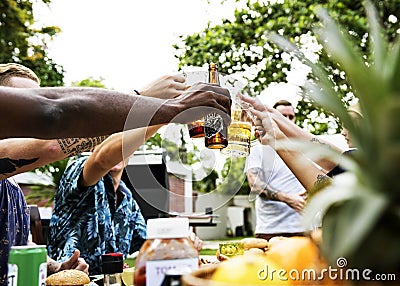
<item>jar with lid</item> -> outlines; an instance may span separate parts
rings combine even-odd
[[[120,286],[122,285],[122,281],[121,274],[123,271],[123,254],[121,253],[109,253],[107,254],[102,254],[102,272],[104,275],[103,282],[104,286]]]
[[[192,271],[198,269],[199,261],[198,252],[189,238],[189,220],[186,218],[160,218],[156,219],[149,219],[147,222],[147,241],[142,245],[135,263],[134,286],[145,286],[147,285],[158,286],[162,285],[166,273],[172,270],[181,271],[187,273],[188,270]]]

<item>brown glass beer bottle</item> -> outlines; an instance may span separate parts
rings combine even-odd
[[[227,132],[228,128],[224,123],[221,116],[215,113],[207,114],[204,119],[205,145],[207,148],[214,149],[220,149],[225,148],[228,144],[228,139],[227,141],[228,136]],[[218,68],[215,63],[209,63],[209,83],[220,84],[219,79]]]

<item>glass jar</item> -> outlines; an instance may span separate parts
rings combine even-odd
[[[199,261],[198,252],[189,238],[189,220],[186,218],[159,218],[157,219],[149,219],[147,222],[147,234],[148,238],[141,248],[135,263],[134,284],[136,286],[152,285],[157,286],[161,285],[167,272],[173,269],[179,272],[186,272],[198,269]]]

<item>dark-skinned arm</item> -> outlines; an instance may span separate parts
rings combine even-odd
[[[186,123],[202,117],[210,112],[210,107],[213,111],[222,115],[225,121],[229,122],[230,106],[231,102],[228,90],[212,84],[198,83],[187,90],[179,97],[165,100],[148,96],[144,97],[126,94],[111,90],[96,88],[61,87],[51,88],[16,88],[0,87],[0,106],[2,106],[0,132],[1,138],[20,137],[28,137],[46,139],[77,137],[90,137],[106,135],[121,131],[125,128],[131,129],[167,123],[173,121],[179,123]]]

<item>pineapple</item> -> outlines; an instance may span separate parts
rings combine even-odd
[[[325,188],[312,197],[305,211],[305,217],[311,219],[321,210],[323,217],[322,224],[323,238],[321,248],[324,255],[335,267],[339,258],[346,258],[348,268],[370,269],[375,273],[400,273],[400,121],[398,117],[400,113],[400,36],[391,44],[386,40],[378,19],[376,10],[370,2],[366,2],[365,6],[368,16],[372,54],[371,59],[368,63],[358,52],[354,43],[329,16],[325,10],[320,10],[319,16],[324,27],[316,31],[320,44],[345,73],[355,95],[359,100],[363,118],[358,125],[353,122],[344,105],[336,94],[329,76],[320,63],[313,63],[307,60],[296,47],[277,35],[269,35],[270,39],[282,48],[287,49],[312,68],[312,78],[305,86],[313,99],[323,107],[337,115],[349,131],[357,149],[353,158],[346,159],[343,163],[349,172],[335,177],[331,185]]]

